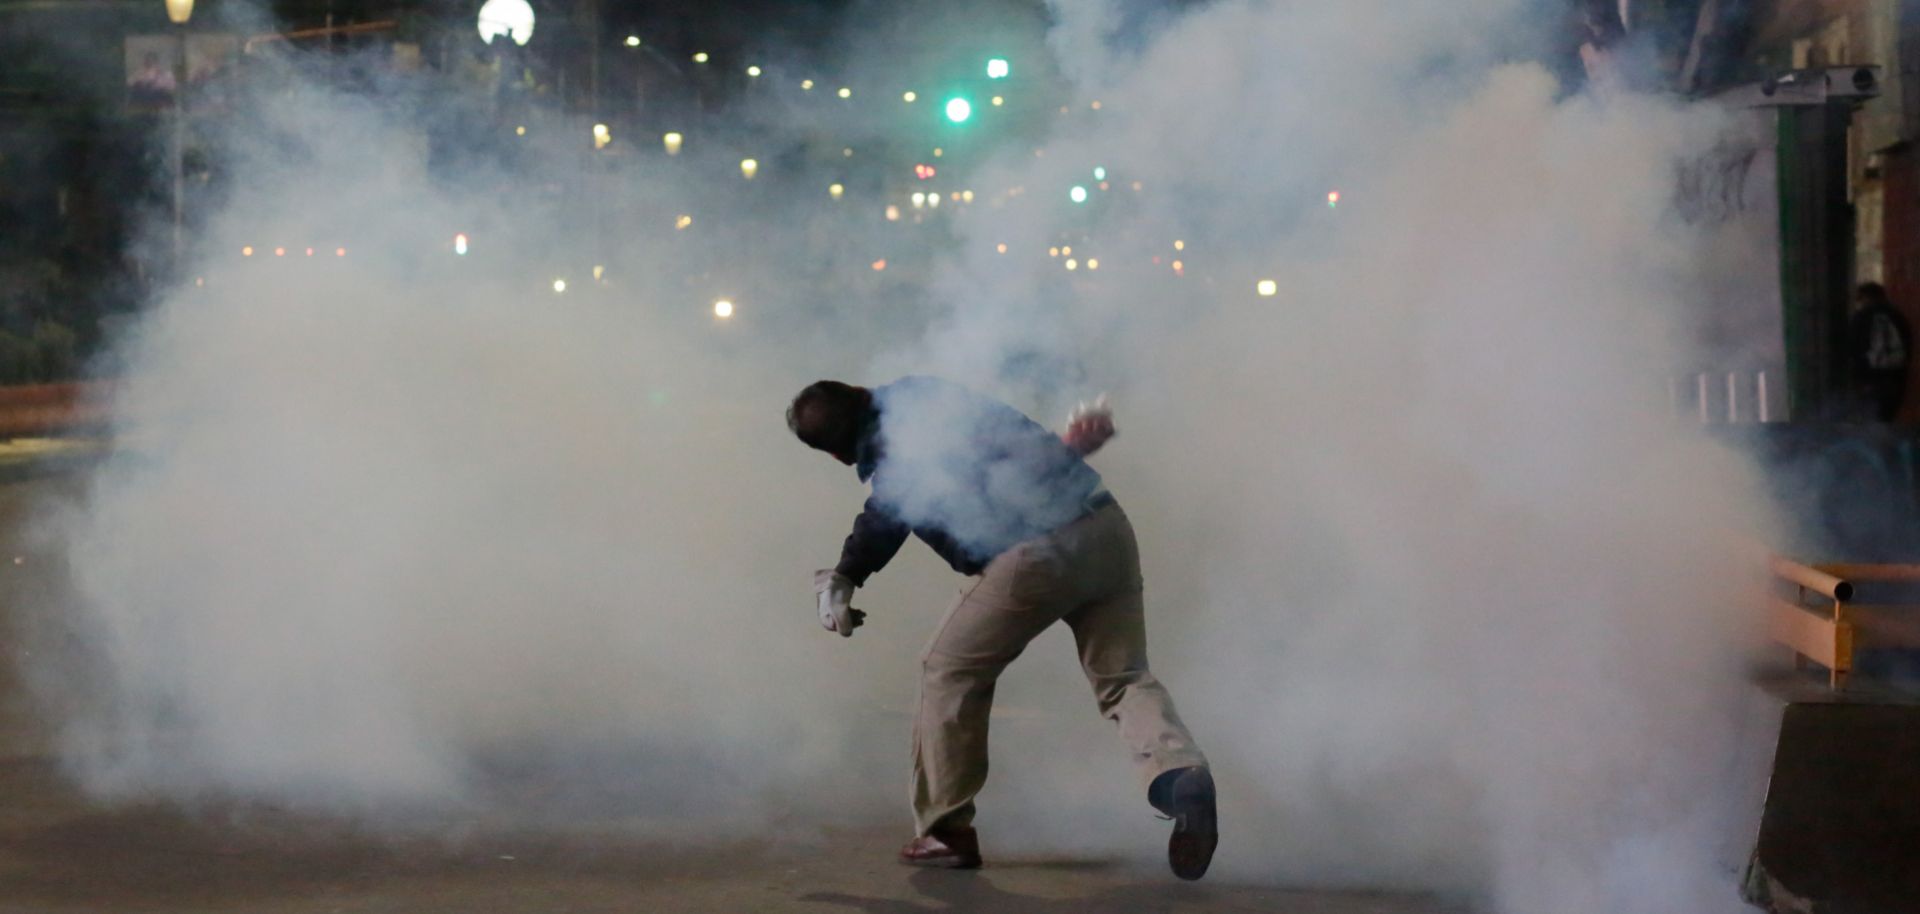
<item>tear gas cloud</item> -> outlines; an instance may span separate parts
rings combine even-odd
[[[1222,778],[1226,878],[1456,890],[1509,912],[1734,910],[1730,855],[1745,809],[1738,665],[1749,636],[1725,532],[1767,529],[1748,465],[1664,416],[1664,378],[1695,356],[1684,336],[1694,239],[1671,211],[1676,162],[1711,145],[1722,125],[1713,113],[1651,98],[1568,95],[1526,53],[1557,5],[1505,0],[1213,4],[1148,13],[1099,0],[1057,0],[1049,39],[1072,102],[1041,147],[1009,146],[966,182],[994,202],[946,214],[956,236],[920,284],[890,286],[866,264],[904,242],[876,195],[847,191],[866,219],[822,215],[835,165],[795,158],[747,183],[732,169],[635,169],[635,206],[504,207],[490,188],[572,174],[578,151],[486,167],[452,185],[428,174],[405,90],[341,93],[290,73],[283,96],[226,143],[239,164],[231,200],[204,240],[211,282],[162,297],[126,339],[116,410],[130,453],[97,471],[84,498],[49,519],[75,572],[70,634],[86,655],[40,677],[71,768],[102,797],[261,797],[395,827],[454,808],[647,828],[668,814],[700,814],[717,840],[777,822],[900,821],[916,653],[951,594],[951,572],[915,545],[855,598],[872,616],[850,643],[817,630],[807,580],[833,559],[864,492],[848,471],[791,441],[779,413],[805,382],[939,373],[1056,421],[1074,400],[1113,390],[1122,435],[1094,462],[1140,528],[1156,665]],[[1040,640],[1003,680],[981,823],[991,847],[1149,854],[1160,835],[1057,630]],[[350,238],[346,258],[234,258],[241,246]],[[469,259],[418,253],[455,230],[473,233]],[[1085,207],[1067,201],[1097,166],[1112,176]],[[1044,249],[1063,243],[1101,267],[1070,272]],[[759,135],[687,137],[750,150]],[[801,119],[769,103],[742,120]],[[724,323],[709,308],[725,294],[739,310]]]

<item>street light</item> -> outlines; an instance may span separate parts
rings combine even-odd
[[[758,161],[752,158],[747,158],[740,161],[740,169],[744,178],[748,180],[752,180],[757,172],[758,166]]]
[[[844,186],[839,183],[832,183],[829,188],[830,197],[834,200],[839,200],[843,197],[844,191]]]
[[[184,25],[188,23],[194,7],[194,0],[164,0],[169,21],[177,25]]]
[[[1084,186],[1076,185],[1069,190],[1069,196],[1072,202],[1078,204],[1084,203],[1087,200],[1088,192]]]
[[[986,74],[991,79],[1002,79],[1008,77],[1010,73],[1010,62],[1004,58],[992,58],[986,62]]]
[[[734,305],[730,300],[724,299],[716,300],[713,306],[713,312],[716,317],[723,320],[731,317],[734,312]]]
[[[704,64],[710,59],[708,53],[704,51],[700,51],[693,54],[692,57],[693,62]]]
[[[759,77],[762,73],[762,69],[756,65],[747,66],[746,72],[749,77]]]
[[[496,37],[506,36],[517,45],[523,46],[528,43],[535,27],[535,14],[527,0],[486,0],[479,11],[477,19],[478,32],[484,43],[491,44]]]
[[[662,138],[665,151],[669,156],[678,155],[684,138],[680,132],[667,132]]]
[[[970,102],[963,97],[955,97],[947,101],[945,108],[946,117],[952,122],[956,124],[964,123],[971,117],[972,109]]]
[[[630,35],[625,38],[625,45],[630,48],[640,47],[643,41],[636,35]]]

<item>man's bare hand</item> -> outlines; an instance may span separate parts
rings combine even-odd
[[[1069,415],[1066,429],[1061,435],[1062,440],[1077,453],[1083,456],[1091,455],[1102,447],[1117,434],[1107,396],[1103,394],[1090,406],[1082,402]]]

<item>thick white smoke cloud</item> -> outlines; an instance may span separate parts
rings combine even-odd
[[[794,444],[778,419],[788,396],[818,376],[877,382],[911,371],[942,374],[1006,397],[1046,421],[1073,399],[1115,390],[1122,436],[1094,461],[1140,528],[1156,664],[1221,775],[1227,832],[1219,868],[1228,878],[1437,888],[1482,896],[1502,912],[1734,910],[1728,855],[1749,798],[1728,770],[1740,757],[1744,579],[1725,550],[1729,532],[1766,529],[1748,465],[1666,421],[1662,378],[1686,361],[1690,237],[1670,213],[1675,162],[1710,145],[1719,124],[1707,113],[1652,99],[1564,97],[1540,66],[1502,61],[1540,11],[1516,0],[1212,4],[1113,51],[1114,7],[1061,0],[1054,46],[1081,93],[1041,151],[1017,149],[973,177],[998,200],[960,216],[960,241],[931,284],[931,312],[884,316],[865,285],[827,286],[831,302],[744,302],[735,324],[711,326],[694,291],[651,282],[649,265],[694,255],[746,286],[815,269],[820,239],[710,235],[702,252],[630,250],[614,291],[558,299],[518,269],[455,271],[385,254],[474,219],[527,222],[432,188],[379,108],[316,93],[278,124],[309,152],[298,183],[274,160],[256,161],[209,248],[353,232],[355,253],[336,264],[252,260],[201,291],[162,300],[128,343],[120,413],[136,455],[106,468],[62,524],[98,680],[67,707],[66,754],[87,784],[107,795],[238,793],[365,815],[478,806],[651,820],[692,811],[719,837],[775,819],[803,823],[895,815],[917,648],[949,594],[945,568],[915,545],[858,595],[872,623],[849,643],[814,629],[808,573],[831,563],[863,493],[844,469]],[[1159,834],[1057,631],[1008,672],[981,821],[991,851],[1048,845],[1144,854]],[[740,181],[655,179],[662,206],[743,204]],[[825,254],[854,265],[892,229],[879,222]],[[807,204],[759,184],[752,207],[801,214]],[[1043,249],[1064,242],[1102,267],[1069,273]],[[1088,208],[1066,202],[1098,165],[1111,177]],[[590,243],[564,224],[540,223],[562,243]]]

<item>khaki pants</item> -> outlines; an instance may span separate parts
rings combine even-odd
[[[1110,504],[1045,536],[1024,542],[995,559],[963,592],[946,615],[922,656],[923,674],[914,726],[912,802],[919,834],[971,825],[975,798],[988,773],[988,721],[997,678],[1038,634],[1061,619],[1073,630],[1081,662],[1103,716],[1114,722],[1135,763],[1143,787],[1163,771],[1207,763],[1179,718],[1166,691],[1148,669],[1138,551],[1132,527],[1121,508]]]

